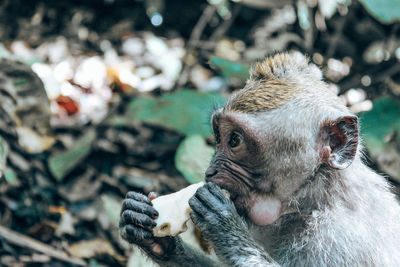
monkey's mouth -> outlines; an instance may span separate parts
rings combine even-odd
[[[226,174],[222,175],[221,174],[206,180],[212,182],[213,182],[225,190],[230,193],[230,199],[233,203],[239,215],[250,220],[257,225],[268,225],[273,223],[280,217],[282,202],[277,198],[270,194],[262,193],[258,193],[253,189],[247,183],[243,183],[239,180]]]
[[[207,182],[212,182],[218,185],[222,190],[222,191],[226,191],[224,193],[226,192],[225,196],[231,200],[233,202],[235,202],[239,196],[239,194],[231,187],[224,184],[226,183],[218,182],[218,180],[210,179],[212,180],[207,180]]]
[[[236,202],[238,198],[238,194],[236,193],[230,193],[230,197],[229,197],[232,202]],[[227,191],[229,192],[228,189]]]
[[[239,194],[236,193],[222,187],[220,188],[224,190],[222,191],[226,191],[228,193],[227,197],[234,203],[238,200]]]

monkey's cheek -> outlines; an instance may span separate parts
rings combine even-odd
[[[280,200],[274,197],[269,197],[271,196],[265,197],[257,196],[253,199],[248,216],[249,215],[250,219],[257,225],[263,226],[273,224],[280,216],[281,208],[282,204]]]

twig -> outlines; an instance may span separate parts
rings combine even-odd
[[[65,252],[56,249],[48,245],[29,237],[13,231],[3,226],[0,226],[0,236],[12,243],[19,246],[29,248],[42,253],[59,260],[70,263],[82,266],[86,266],[87,265],[84,260],[68,256]]]
[[[210,21],[216,10],[216,6],[212,5],[208,5],[203,12],[200,18],[194,28],[189,39],[188,44],[189,49],[191,46],[191,42],[195,41],[200,40],[201,35],[208,22]]]
[[[209,41],[214,42],[218,41],[228,30],[232,24],[235,20],[241,9],[242,5],[236,4],[233,9],[232,14],[230,18],[225,20],[214,32],[209,39]]]
[[[308,14],[309,14],[308,18],[310,22],[310,28],[306,30],[303,30],[304,34],[304,46],[307,52],[311,54],[314,46],[315,36],[316,29],[315,20],[315,14],[313,14],[312,10],[310,7],[306,7],[308,8]]]
[[[393,64],[386,68],[379,68],[381,67],[374,68],[363,74],[362,76],[367,75],[372,77],[372,80],[373,84],[369,86],[372,86],[380,82],[384,82],[386,78],[390,77],[400,72],[400,65],[398,64]],[[361,75],[357,75],[348,80],[344,81],[343,83],[339,84],[341,88],[340,93],[342,93],[352,88],[359,87],[360,87],[360,85]],[[380,73],[376,75],[375,74],[375,73]]]
[[[215,46],[216,46],[216,42],[207,41],[200,40],[192,42],[193,48],[201,48],[203,50],[214,50]]]
[[[204,10],[200,18],[194,28],[190,36],[186,49],[186,53],[183,60],[184,66],[175,84],[174,89],[175,89],[181,86],[187,82],[190,70],[190,66],[186,65],[185,63],[187,59],[188,55],[192,53],[194,46],[194,44],[198,42],[207,24],[211,19],[215,13],[217,8],[213,5],[208,5]]]
[[[333,36],[332,37],[330,43],[330,45],[326,53],[326,59],[331,58],[334,54],[335,52],[339,41],[342,36],[344,27],[347,21],[347,16],[342,16],[338,21],[338,23]]]

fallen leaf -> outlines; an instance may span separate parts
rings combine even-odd
[[[115,197],[105,194],[104,193],[101,197],[102,203],[103,203],[103,207],[106,213],[110,228],[110,225],[114,227],[118,227],[118,225],[120,217],[120,212],[122,204],[122,199],[116,199]]]
[[[17,174],[14,172],[15,171],[9,168],[6,168],[3,172],[4,177],[8,184],[15,186],[16,186],[20,185],[20,181],[18,179]]]
[[[74,235],[75,233],[75,229],[74,225],[76,222],[77,221],[76,218],[74,218],[70,212],[65,212],[67,213],[62,214],[61,219],[55,233],[56,236],[60,237],[64,234]]]
[[[92,144],[96,137],[96,133],[94,129],[88,129],[84,135],[78,139],[72,147],[65,151],[49,157],[48,162],[49,169],[53,176],[59,181],[60,181],[71,171],[91,152]]]
[[[400,20],[400,0],[362,0],[360,1],[370,14],[372,15],[381,22],[387,24],[395,22]]]
[[[78,177],[72,182],[66,185],[62,185],[58,190],[61,196],[62,196],[70,202],[73,203],[86,200],[93,199],[97,196],[102,184],[101,180],[97,179],[92,179],[96,173],[93,168],[88,168],[85,173]]]
[[[213,107],[223,104],[226,100],[222,95],[215,93],[196,92],[189,90],[182,90],[175,93],[165,94],[158,98],[146,97],[139,97],[130,102],[128,109],[124,116],[111,117],[106,123],[118,126],[127,126],[132,125],[133,121],[138,120],[149,124],[163,127],[175,130],[185,135],[198,134],[208,137],[211,133],[208,114],[212,113]]]
[[[68,96],[59,95],[55,100],[59,106],[60,106],[67,111],[68,115],[72,115],[78,112],[79,111],[79,107],[78,103]]]
[[[397,145],[400,144],[400,102],[390,97],[383,97],[376,100],[371,111],[366,112],[361,115],[361,126],[362,134],[365,144],[373,159],[376,160],[381,170],[392,176],[396,180],[400,181],[400,165],[397,163],[400,158],[400,152]]]
[[[7,142],[0,136],[0,177],[2,177],[4,173],[6,166],[6,162],[8,154],[8,150],[9,150]]]
[[[176,153],[175,160],[175,165],[177,169],[181,172],[189,183],[197,183],[204,180],[204,174],[211,160],[214,153],[214,149],[210,146],[207,145],[203,137],[199,135],[193,135],[185,138],[180,145]]]
[[[18,134],[19,139],[18,140],[19,144],[29,153],[34,153],[32,154],[40,153],[52,147],[56,140],[54,137],[50,136],[40,135],[35,131],[30,128],[22,126],[23,127],[17,127],[16,130]]]
[[[244,81],[248,79],[249,75],[249,66],[244,64],[239,63],[227,60],[217,57],[213,56],[212,58],[211,56],[211,64],[221,71],[223,76],[228,79],[237,78]]]
[[[90,258],[94,257],[98,255],[110,255],[121,262],[125,258],[117,254],[117,253],[111,244],[107,239],[99,238],[91,240],[87,240],[75,243],[68,248],[68,252],[73,256],[79,258]]]

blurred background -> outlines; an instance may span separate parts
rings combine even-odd
[[[168,0],[84,0],[54,1],[36,0],[1,0],[0,8],[0,266],[152,266],[118,236],[118,222],[121,203],[127,191],[169,193],[201,180],[213,152],[213,142],[208,119],[215,107],[222,105],[233,92],[243,86],[247,78],[249,65],[256,60],[278,51],[307,54],[311,61],[323,69],[326,82],[351,110],[360,116],[367,162],[371,167],[387,176],[397,193],[400,176],[400,0],[196,0],[190,1]]]

